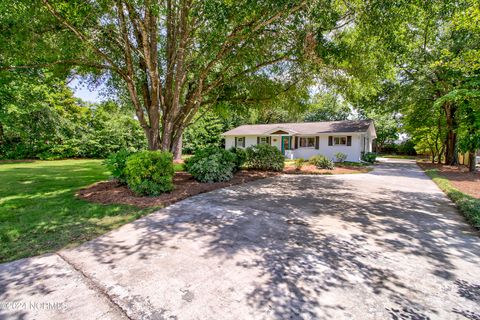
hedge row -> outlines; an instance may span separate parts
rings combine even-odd
[[[280,151],[275,147],[264,144],[260,144],[245,149],[237,148],[233,148],[227,150],[217,147],[209,147],[198,151],[190,158],[186,162],[186,169],[197,181],[204,182],[214,182],[227,181],[231,179],[236,171],[237,171],[243,166],[246,168],[260,170],[281,171],[284,167],[284,157]]]
[[[185,161],[185,168],[197,181],[206,183],[228,181],[233,177],[234,173],[242,167],[259,170],[283,171],[284,165],[284,157],[278,148],[265,144],[250,147],[246,149],[234,148],[227,150],[217,147],[209,147],[199,150],[191,157]],[[126,150],[122,150],[109,156],[104,162],[115,178],[121,183],[127,184],[130,189],[139,195],[156,195],[173,190],[173,182],[174,170],[172,154],[168,152],[154,151],[144,151],[133,153]]]

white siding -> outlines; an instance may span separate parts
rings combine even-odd
[[[356,162],[360,161],[361,155],[361,139],[360,135],[356,134],[347,134],[352,136],[352,141],[351,146],[339,145],[328,146],[328,135],[321,135],[319,142],[319,149],[311,148],[299,148],[293,151],[294,157],[307,159],[314,155],[323,155],[333,160],[336,160],[335,154],[339,152],[345,153],[347,157],[346,161]]]
[[[338,136],[345,136],[349,135],[352,136],[351,146],[339,145],[328,146],[328,137],[332,134],[319,135],[319,149],[311,148],[299,148],[292,151],[294,158],[301,158],[308,159],[314,155],[323,155],[333,160],[336,160],[335,154],[339,152],[345,153],[347,156],[347,161],[358,162],[361,158],[361,153],[364,147],[363,140],[364,134],[348,133],[350,134],[338,134]],[[257,144],[257,136],[245,136],[245,148]],[[225,148],[228,149],[235,146],[235,136],[225,136]],[[271,144],[275,146],[281,150],[281,136],[271,136]],[[372,140],[369,133],[367,133],[368,142],[365,146],[365,149],[371,150],[372,146]],[[292,147],[294,147],[294,137],[292,137]]]
[[[250,147],[248,146],[256,145],[257,143],[257,136],[242,136],[240,137],[245,137],[245,148]],[[230,148],[235,146],[235,136],[226,136],[225,139],[225,149],[230,149]]]
[[[281,143],[282,139],[280,135],[279,137],[278,135],[276,136],[271,136],[271,145],[277,147],[280,151],[282,147],[281,148]]]
[[[235,137],[231,136],[225,136],[225,149],[230,149],[230,148],[235,146]]]

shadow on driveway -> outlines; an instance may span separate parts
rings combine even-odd
[[[403,163],[380,164],[373,173],[322,177],[288,175],[215,191],[190,198],[132,223],[75,249],[62,251],[61,255],[75,268],[81,271],[103,292],[130,317],[135,318],[248,318],[303,319],[322,318],[403,319],[458,318],[480,319],[480,247],[478,234],[465,223],[452,204],[415,165]],[[36,285],[43,273],[31,258],[25,261],[25,265],[17,269],[0,266],[0,300],[12,298],[19,292],[48,296],[50,288]],[[24,280],[8,281],[23,274],[28,274]],[[32,268],[39,271],[32,274]]]

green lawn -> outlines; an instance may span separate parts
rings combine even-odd
[[[133,206],[119,205],[104,205],[91,203],[78,199],[74,195],[78,189],[99,181],[108,179],[109,174],[99,160],[64,160],[60,161],[43,161],[8,163],[0,163],[0,261],[3,262],[54,251],[67,246],[75,245],[90,239],[135,219],[153,210],[141,210]]]
[[[419,157],[417,156],[404,155],[388,154],[379,154],[378,157],[386,158],[399,159],[416,159]]]
[[[185,168],[184,163],[174,163],[174,168],[175,172],[185,171]]]

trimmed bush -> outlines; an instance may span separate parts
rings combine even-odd
[[[346,160],[347,156],[345,153],[339,152],[335,154],[335,155],[337,162],[344,162]]]
[[[186,171],[190,173],[197,181],[206,183],[213,182],[229,181],[233,176],[238,164],[236,155],[230,151],[217,147],[209,147],[198,150],[195,155],[189,158],[185,162]]]
[[[110,154],[107,159],[105,159],[104,163],[109,171],[110,171],[113,177],[123,184],[127,184],[125,173],[126,162],[128,157],[134,153],[126,149],[123,149],[115,153]]]
[[[329,159],[322,155],[314,155],[316,156],[312,156],[309,160],[309,162],[315,166],[320,169],[325,169],[332,170],[334,169],[334,165],[333,161]]]
[[[366,162],[373,163],[376,161],[377,154],[372,152],[366,152],[368,153],[363,153],[361,159]]]
[[[229,151],[236,155],[236,164],[235,171],[238,171],[243,166],[246,161],[247,157],[246,151],[244,149],[240,148],[233,147],[229,149]]]
[[[305,163],[305,159],[303,158],[298,158],[294,160],[295,169],[298,171],[300,171],[302,167],[303,167]]]
[[[275,147],[265,144],[261,144],[253,146],[247,148],[246,151],[247,156],[246,165],[248,168],[261,170],[274,171],[282,171],[284,167],[284,163],[285,159],[283,155],[279,149]]]
[[[129,188],[137,194],[146,195],[158,195],[173,190],[173,178],[174,174],[173,157],[171,153],[158,151],[142,151],[129,156],[126,162],[125,173],[126,178]]]

